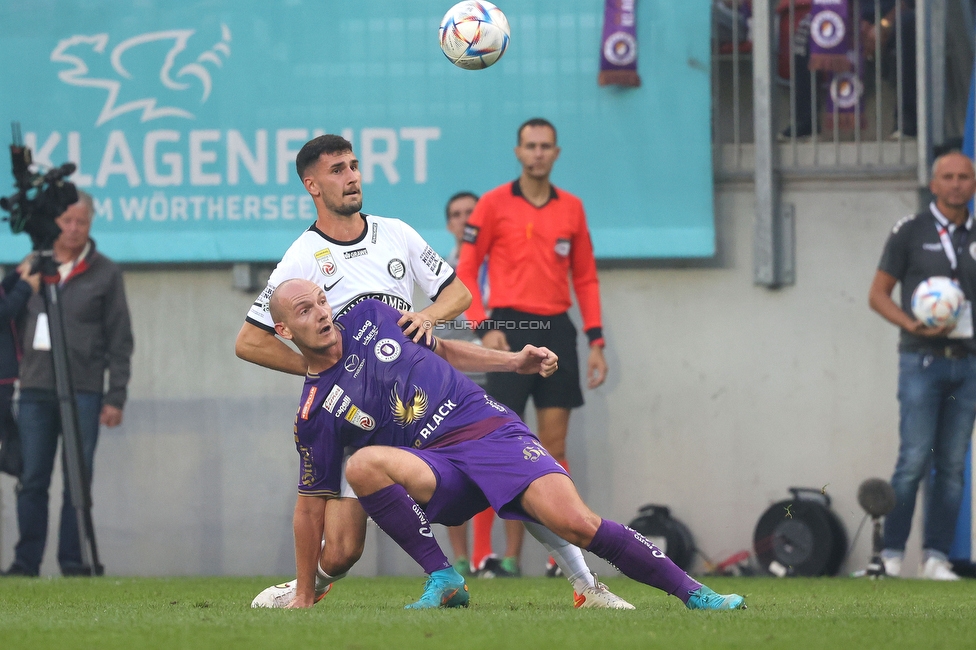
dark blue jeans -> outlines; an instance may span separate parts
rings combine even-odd
[[[22,443],[24,466],[17,493],[17,514],[20,537],[15,550],[14,566],[34,575],[38,574],[44,551],[47,535],[49,504],[49,490],[61,427],[59,405],[54,390],[23,389],[20,395],[18,418]],[[63,573],[72,574],[83,568],[76,515],[68,490],[68,481],[64,481],[64,501],[61,514],[59,540],[58,561]],[[94,456],[99,429],[99,418],[102,405],[102,395],[94,392],[76,392],[76,401],[83,457],[90,482]]]
[[[963,491],[965,457],[969,447],[976,418],[976,357],[953,359],[918,353],[900,353],[898,395],[900,406],[900,445],[897,463],[891,482],[897,498],[896,507],[885,518],[884,535],[886,549],[903,551],[909,535],[919,483],[935,469],[927,484],[923,548],[948,556],[952,544]]]

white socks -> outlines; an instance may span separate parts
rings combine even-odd
[[[324,589],[329,585],[345,577],[348,573],[342,573],[337,576],[331,576],[322,569],[320,562],[317,562],[317,573],[315,579],[315,589],[320,590]],[[320,549],[324,549],[325,545],[325,541],[323,538]]]
[[[580,593],[588,587],[597,587],[595,577],[587,565],[580,549],[564,540],[544,526],[538,523],[525,521],[524,524],[529,533],[545,547],[574,588],[576,593]]]
[[[337,581],[347,576],[347,573],[342,573],[337,576],[331,576],[322,569],[320,564],[317,564],[317,573],[315,579],[315,589],[320,590]]]

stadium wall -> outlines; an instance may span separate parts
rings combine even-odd
[[[867,292],[886,234],[897,219],[914,211],[918,197],[912,179],[900,181],[805,182],[786,186],[783,199],[796,205],[797,285],[774,291],[752,285],[753,195],[751,185],[722,185],[716,191],[717,256],[714,263],[695,268],[618,269],[601,271],[610,374],[607,385],[587,395],[587,404],[572,420],[568,451],[575,478],[585,499],[600,513],[626,523],[644,503],[665,504],[690,527],[700,548],[715,560],[750,547],[755,522],[771,503],[786,498],[788,486],[824,487],[852,537],[862,517],[855,491],[864,477],[889,476],[896,455],[896,330],[867,309]],[[234,358],[233,342],[253,294],[232,289],[229,269],[127,270],[126,279],[137,340],[130,400],[122,428],[103,431],[95,461],[94,514],[100,552],[110,575],[287,574],[293,572],[291,514],[294,502],[295,458],[291,428],[301,380],[265,371]],[[372,528],[366,553],[356,573],[420,573],[392,543]],[[8,566],[16,538],[13,481],[1,474],[0,564]],[[844,570],[859,568],[868,558],[869,530],[864,530]],[[530,540],[523,560],[528,574],[541,573],[544,553]],[[43,573],[56,574],[55,543],[50,540]],[[60,478],[56,478],[52,506],[60,502]]]

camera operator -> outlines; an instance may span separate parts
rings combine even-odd
[[[90,482],[99,424],[111,427],[121,424],[133,348],[133,340],[121,269],[97,250],[89,234],[94,212],[91,196],[79,191],[79,199],[55,220],[62,231],[52,247],[60,276],[59,281],[70,371],[74,386],[82,453],[87,476]],[[15,560],[5,575],[38,576],[46,540],[48,517],[48,493],[61,427],[47,318],[42,295],[35,294],[30,298],[22,324],[21,390],[18,417],[24,464],[17,497],[17,512],[20,537],[15,550]],[[66,480],[60,524],[58,560],[63,575],[91,575],[91,569],[82,563],[76,512],[72,506]]]
[[[23,262],[0,282],[0,471],[19,478],[21,473],[22,461],[19,437],[12,409],[12,402],[21,354],[15,321],[22,313],[30,296],[39,290],[40,282],[39,273],[31,272],[31,262],[29,258]]]

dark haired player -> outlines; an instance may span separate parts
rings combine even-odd
[[[317,210],[317,220],[293,243],[269,278],[268,286],[254,303],[237,338],[236,351],[240,358],[275,370],[305,375],[305,359],[275,337],[268,301],[276,286],[288,279],[302,278],[320,286],[340,313],[366,299],[376,299],[403,312],[398,323],[414,340],[431,338],[432,324],[457,317],[470,304],[470,295],[451,269],[412,228],[400,220],[367,215],[361,211],[363,201],[359,163],[348,141],[337,135],[322,135],[307,142],[296,157],[296,169]],[[335,581],[343,577],[363,553],[366,531],[366,516],[348,485],[344,485],[341,497],[328,502],[317,585],[317,598],[322,599]],[[559,562],[576,591],[574,602],[577,607],[627,608],[631,606],[601,585],[589,571],[580,552],[539,525],[534,533]],[[264,589],[251,604],[256,607],[282,607],[292,600],[296,583],[292,581]],[[421,312],[412,312],[411,300],[415,283],[434,301]],[[349,371],[358,377],[362,369],[354,363]]]
[[[362,302],[335,321],[324,291],[312,282],[296,280],[279,284],[270,300],[277,335],[294,342],[307,362],[309,370],[296,418],[295,437],[301,463],[295,522],[297,581],[296,597],[289,607],[309,607],[315,603],[316,564],[327,502],[339,496],[345,448],[358,449],[349,460],[347,475],[366,513],[430,574],[422,597],[407,608],[418,609],[465,606],[468,601],[467,587],[434,540],[429,523],[457,524],[490,505],[503,517],[540,522],[563,538],[602,557],[630,577],[679,597],[690,609],[735,609],[745,607],[741,595],[719,595],[689,577],[657,548],[635,531],[595,515],[582,501],[568,475],[513,412],[492,399],[460,372],[467,370],[517,371],[521,374],[552,375],[557,359],[548,349],[527,346],[517,353],[488,350],[464,342],[435,339],[416,346],[398,327],[399,313],[375,301]],[[354,356],[367,364],[357,378],[345,370],[346,360]]]

